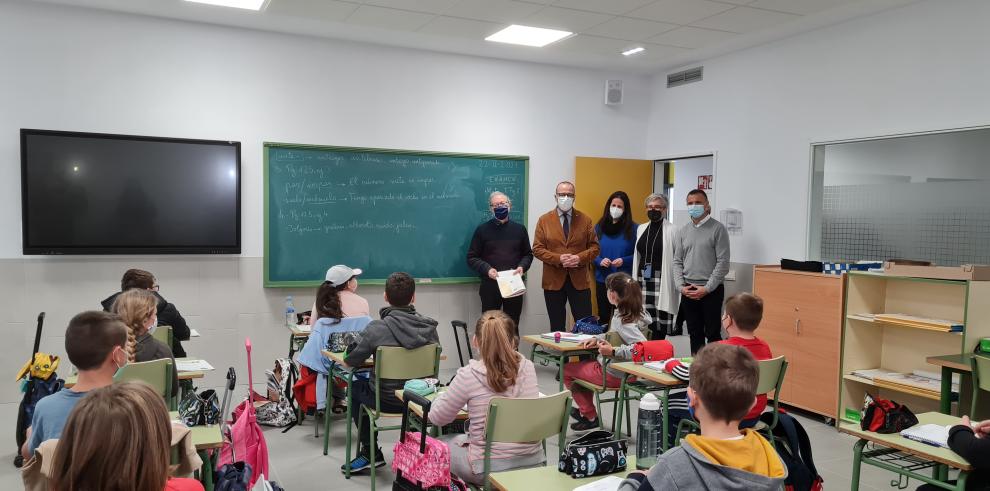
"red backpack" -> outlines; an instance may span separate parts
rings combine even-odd
[[[655,340],[638,342],[632,347],[632,360],[636,363],[642,363],[656,361],[661,361],[669,359],[674,356],[674,349],[671,343],[665,340]]]

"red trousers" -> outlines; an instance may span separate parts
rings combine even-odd
[[[573,399],[582,415],[589,420],[596,420],[597,412],[594,402],[594,393],[572,383],[577,379],[584,380],[596,384],[602,384],[602,365],[596,360],[585,360],[575,363],[568,363],[564,365],[564,386],[571,390]],[[606,374],[606,387],[618,389],[621,385],[621,378]]]

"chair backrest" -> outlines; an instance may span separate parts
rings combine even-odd
[[[167,358],[143,362],[132,362],[127,364],[121,372],[114,380],[115,383],[130,381],[142,381],[150,385],[167,401],[171,399],[172,365],[171,360]]]
[[[557,434],[566,433],[570,401],[570,391],[564,391],[557,394],[535,398],[511,398],[495,397],[490,400],[486,430],[486,442],[520,443],[540,441]]]
[[[153,338],[161,342],[171,349],[172,347],[172,326],[163,325],[162,326],[158,326],[152,334]]]
[[[611,344],[614,347],[622,346],[624,344],[621,335],[616,331],[610,331],[605,334],[605,340]]]
[[[406,380],[410,379],[434,377],[438,376],[441,347],[436,344],[429,344],[418,348],[410,349],[399,347],[377,347],[375,361],[375,373],[376,379],[393,379]]]
[[[782,384],[787,364],[784,356],[780,356],[767,360],[759,360],[759,382],[757,388],[757,394],[766,394],[774,390],[779,391]]]
[[[981,391],[990,391],[990,358],[978,355],[974,355],[971,362],[972,366],[973,391],[972,400],[972,404],[970,410],[970,418],[974,417],[977,409],[979,397]]]

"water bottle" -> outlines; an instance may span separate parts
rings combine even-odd
[[[287,327],[290,327],[296,325],[296,312],[293,305],[293,298],[291,295],[286,297],[285,322]]]
[[[636,464],[637,469],[644,470],[651,468],[656,463],[660,453],[662,428],[663,423],[659,400],[652,393],[648,393],[640,399],[638,416]]]

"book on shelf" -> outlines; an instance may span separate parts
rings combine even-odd
[[[498,271],[496,281],[498,285],[500,293],[503,298],[511,298],[523,295],[526,291],[526,287],[522,279],[522,275],[516,274],[515,270],[508,270],[504,271]]]
[[[962,332],[963,328],[963,323],[959,321],[929,318],[897,313],[880,313],[874,315],[874,320],[878,322],[941,332]]]
[[[905,438],[938,447],[948,448],[948,439],[950,427],[948,426],[933,424],[925,424],[923,425],[916,425],[901,431],[900,435]]]
[[[883,368],[874,368],[870,369],[861,369],[853,370],[850,375],[866,379],[878,385],[897,389],[906,388],[912,391],[920,391],[930,396],[940,394],[941,386],[941,375],[936,373],[922,370],[914,370],[910,373],[903,373]],[[953,377],[952,391],[959,392],[958,379]]]

